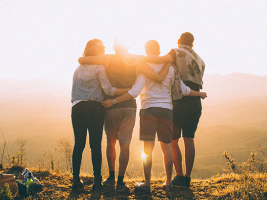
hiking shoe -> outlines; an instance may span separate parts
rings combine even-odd
[[[107,179],[102,182],[104,186],[113,187],[115,186],[115,179]]]
[[[72,185],[72,189],[75,190],[77,190],[83,188],[84,184],[83,186],[83,181],[81,180],[77,181],[74,181]]]
[[[135,185],[135,191],[140,191],[148,193],[152,192],[151,191],[150,185],[148,186],[144,186],[144,182],[136,182]]]
[[[191,178],[189,177],[185,177],[185,185],[188,189],[190,186]]]
[[[123,182],[124,183],[120,183],[118,184],[117,182],[116,192],[127,192],[128,194],[129,190],[129,186],[127,185]]]
[[[176,175],[172,181],[173,188],[174,187],[186,187],[186,180],[184,176],[180,176]]]
[[[93,191],[100,190],[103,188],[103,184],[100,182],[94,182],[93,185],[92,189]]]
[[[166,190],[172,191],[173,189],[173,188],[172,184],[166,185],[166,181],[163,185],[163,189]]]

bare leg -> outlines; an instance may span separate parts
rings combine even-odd
[[[154,141],[144,141],[144,151],[147,156],[145,160],[143,160],[143,164],[145,177],[145,181],[144,186],[149,186],[150,184],[151,177],[152,161],[152,154],[154,146]]]
[[[109,169],[109,171],[115,171],[115,167],[116,153],[115,144],[116,146],[116,138],[112,138],[114,139],[108,139],[107,142],[106,153]]]
[[[185,176],[188,177],[192,176],[191,175],[192,170],[194,162],[195,156],[195,151],[194,138],[192,138],[184,137],[185,149],[185,155],[186,171]]]
[[[129,151],[130,143],[120,143],[120,149],[119,164],[119,176],[124,176],[129,160]]]
[[[174,161],[175,170],[177,175],[179,176],[183,176],[182,163],[182,156],[178,143],[179,139],[175,140],[172,140],[171,144],[173,157]]]
[[[166,185],[170,185],[171,183],[172,172],[173,164],[173,157],[172,152],[171,143],[166,143],[160,142],[161,146],[164,156],[164,161],[166,173],[167,178],[166,183]]]

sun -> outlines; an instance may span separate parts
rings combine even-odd
[[[141,153],[141,157],[143,161],[145,161],[148,155],[143,151]]]

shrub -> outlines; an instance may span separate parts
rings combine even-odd
[[[229,166],[230,170],[236,173],[238,173],[240,174],[249,172],[254,173],[254,172],[265,173],[267,172],[267,159],[263,148],[259,147],[262,155],[262,158],[259,157],[257,153],[255,153],[251,152],[249,159],[247,161],[240,164],[237,163],[234,158],[232,158],[228,152],[224,152],[223,155],[223,156],[226,160],[226,164]]]
[[[9,187],[9,184],[7,183],[5,183],[3,188],[0,188],[0,199],[3,200],[9,200],[14,199],[14,196],[13,198],[12,193]]]

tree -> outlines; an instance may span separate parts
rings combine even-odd
[[[16,142],[19,146],[20,147],[19,150],[17,160],[18,158],[18,165],[21,166],[23,165],[24,161],[24,157],[26,153],[25,146],[27,142],[28,141],[23,138],[18,138],[16,141]]]
[[[63,159],[66,163],[66,166],[68,172],[70,168],[70,171],[72,171],[72,147],[69,141],[65,138],[61,138],[58,142],[59,148],[60,146],[60,151],[63,155],[62,154]]]

